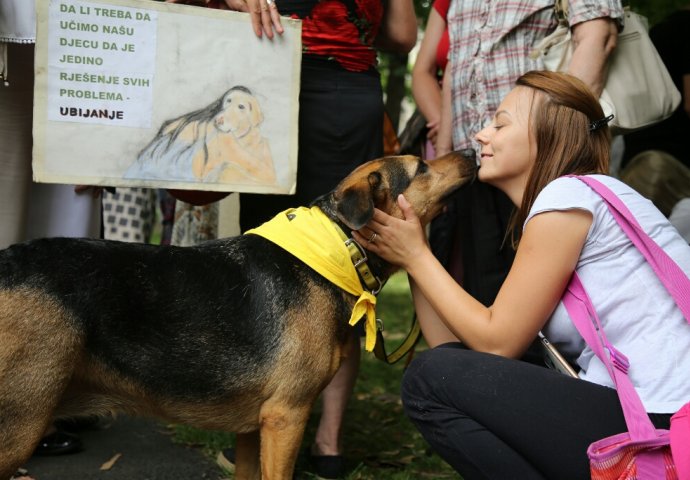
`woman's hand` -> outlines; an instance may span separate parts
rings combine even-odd
[[[372,220],[364,227],[358,231],[352,231],[355,240],[368,250],[380,256],[387,261],[408,271],[413,267],[413,263],[423,257],[421,253],[429,248],[425,233],[412,207],[401,193],[396,199],[405,219],[401,219],[391,216],[380,210],[376,209]]]
[[[272,39],[274,35],[274,31],[281,35],[284,31],[281,21],[279,12],[274,0],[165,0],[169,3],[176,3],[206,6],[217,5],[218,8],[249,13],[254,32],[260,39],[265,32],[267,38]]]
[[[427,139],[431,142],[435,150],[437,147],[437,142],[438,134],[440,126],[440,120],[438,121],[431,121],[426,124],[426,126],[428,129],[427,135]]]

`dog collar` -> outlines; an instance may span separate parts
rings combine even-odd
[[[374,295],[377,295],[383,287],[383,282],[372,273],[367,263],[368,259],[366,252],[359,243],[355,241],[352,237],[348,237],[336,222],[332,222],[335,229],[347,248],[352,262],[360,278],[360,280],[364,288]]]

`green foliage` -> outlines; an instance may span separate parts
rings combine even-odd
[[[651,26],[660,21],[670,13],[682,7],[690,6],[690,1],[686,0],[632,0],[623,2],[624,5],[629,5],[631,9],[647,17]]]
[[[399,396],[400,384],[404,369],[405,358],[391,367],[377,360],[372,353],[363,352],[360,372],[353,397],[349,403],[344,426],[344,438],[345,452],[350,470],[346,480],[407,480],[430,479],[461,479],[438,455],[430,453],[428,445],[404,414]],[[376,315],[384,321],[387,351],[391,352],[407,333],[413,312],[407,277],[404,273],[398,273],[391,278],[379,296]],[[206,431],[183,426],[172,426],[174,437],[177,442],[198,447],[211,458],[215,458],[217,452],[233,443],[232,434]],[[309,470],[306,452],[313,439],[320,413],[320,404],[317,404],[310,418],[298,461],[296,478],[303,480],[316,478]],[[416,350],[422,350],[427,347],[421,341]]]
[[[414,0],[414,6],[416,15],[420,23],[422,30],[426,29],[425,28],[429,12],[433,4],[433,0]]]

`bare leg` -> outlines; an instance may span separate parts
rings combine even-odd
[[[342,363],[331,381],[322,392],[322,412],[311,452],[316,455],[338,455],[342,453],[343,449],[341,442],[343,420],[348,401],[353,391],[359,369],[361,348],[358,334],[353,328],[343,350],[344,357]]]

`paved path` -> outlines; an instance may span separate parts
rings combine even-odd
[[[25,467],[35,480],[219,480],[227,478],[213,460],[206,457],[200,450],[173,443],[171,435],[161,424],[154,421],[124,417],[119,417],[109,426],[99,430],[79,432],[84,445],[84,451],[75,454],[50,457],[33,457]],[[101,466],[118,454],[122,454],[107,472],[100,470]]]

